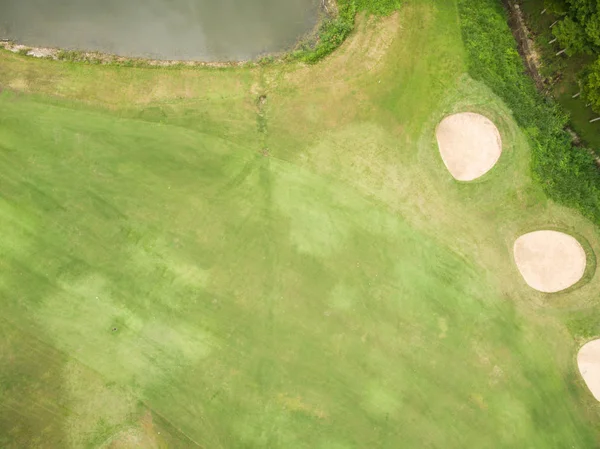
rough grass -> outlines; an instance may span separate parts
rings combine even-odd
[[[4,317],[0,322],[0,447],[113,447],[434,448],[581,448],[598,446],[598,407],[578,377],[574,361],[578,343],[566,330],[581,317],[576,312],[597,303],[598,277],[567,293],[546,296],[527,288],[512,262],[511,245],[521,233],[544,226],[577,233],[597,252],[600,245],[598,230],[578,214],[550,202],[529,175],[529,142],[504,103],[485,85],[468,77],[456,4],[413,0],[388,19],[359,19],[357,31],[337,52],[315,66],[285,65],[223,71],[140,69],[80,66],[0,54],[0,82],[7,87],[0,97],[0,228],[0,292]],[[456,183],[445,169],[435,145],[434,127],[444,115],[463,110],[479,111],[496,121],[506,146],[497,167],[473,184]]]

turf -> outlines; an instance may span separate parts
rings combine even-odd
[[[390,18],[358,18],[355,33],[337,52],[315,66],[281,64],[224,70],[196,69],[137,69],[41,61],[0,53],[0,156],[3,169],[0,178],[0,291],[3,310],[0,325],[0,448],[50,447],[355,448],[590,448],[598,445],[598,407],[576,373],[575,354],[580,342],[567,331],[581,322],[581,310],[594,304],[599,282],[590,270],[580,287],[550,297],[527,288],[512,261],[511,246],[519,234],[544,227],[575,233],[591,251],[600,247],[599,230],[575,212],[551,203],[531,179],[529,144],[505,105],[484,85],[467,77],[456,3],[411,0]],[[474,184],[457,183],[446,170],[435,145],[435,126],[446,114],[467,110],[485,114],[498,125],[506,148],[497,166]]]

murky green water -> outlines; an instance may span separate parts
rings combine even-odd
[[[289,48],[302,35],[314,27],[317,20],[319,0],[0,0],[0,38],[9,38],[25,45],[97,50],[127,56],[142,56],[157,59],[236,60],[251,58],[263,53],[276,52]]]

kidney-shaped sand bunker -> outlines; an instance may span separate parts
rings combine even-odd
[[[500,134],[496,126],[486,117],[475,113],[468,112],[451,115],[443,119],[437,127],[436,135],[441,156],[448,170],[455,179],[462,181],[470,181],[480,177],[491,169],[497,163],[502,151],[502,142]]]
[[[585,344],[580,350],[577,357],[578,368],[587,386],[592,393],[596,400],[600,401],[600,340],[594,340]]]
[[[542,230],[525,234],[516,240],[514,246],[514,256],[516,264],[521,274],[529,286],[542,292],[551,293],[563,290],[577,283],[583,276],[586,266],[586,253],[582,246],[574,237],[557,231]]]

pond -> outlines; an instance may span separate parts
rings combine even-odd
[[[161,59],[200,60],[208,61],[223,60],[244,60],[266,53],[272,53],[288,49],[302,36],[314,28],[318,19],[320,0],[0,0],[0,38],[7,38],[29,46],[100,51],[125,56]]]

